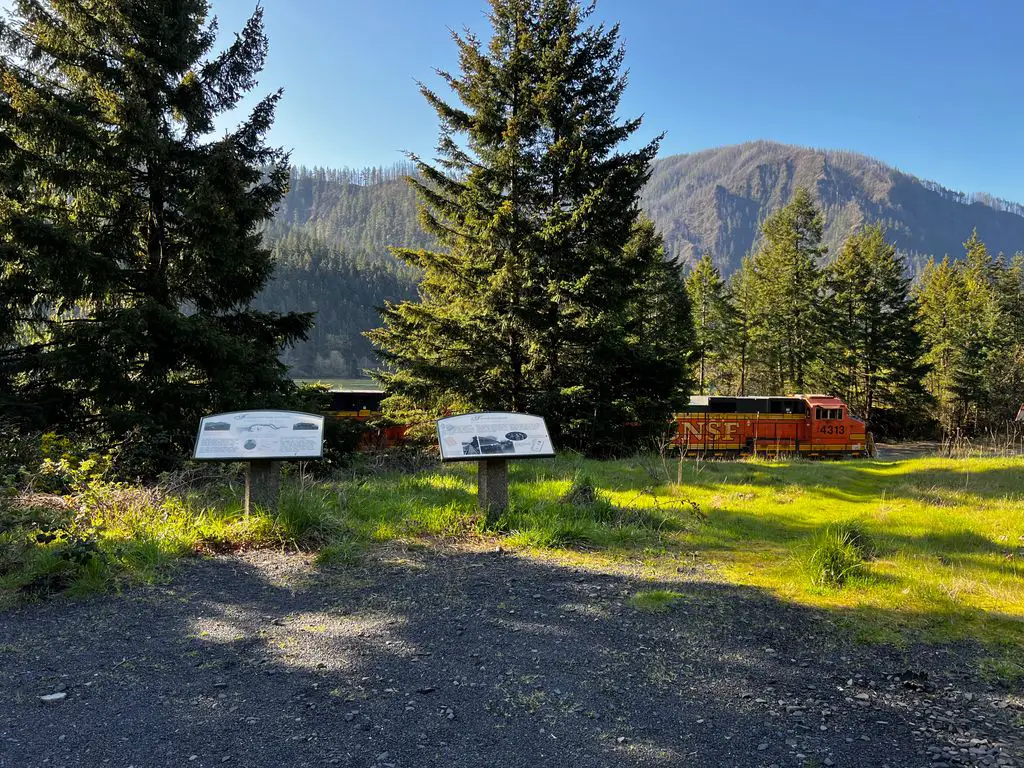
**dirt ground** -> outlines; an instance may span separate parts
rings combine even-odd
[[[387,552],[353,569],[320,571],[304,555],[265,553],[193,561],[180,566],[167,584],[78,601],[56,600],[0,615],[0,767],[105,766],[409,766],[881,766],[1024,765],[1024,705],[1018,693],[987,685],[978,677],[974,648],[959,646],[896,648],[861,645],[850,640],[832,615],[785,603],[759,592],[711,583],[696,575],[672,586],[686,597],[664,614],[637,612],[627,600],[636,591],[658,587],[634,571],[595,573],[488,550]]]

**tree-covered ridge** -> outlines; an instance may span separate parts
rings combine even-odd
[[[662,232],[670,256],[692,266],[707,252],[726,277],[740,267],[743,257],[758,247],[763,220],[790,201],[797,187],[808,188],[825,221],[822,239],[833,259],[849,236],[861,226],[879,224],[907,263],[908,272],[919,274],[929,257],[960,256],[962,240],[975,228],[993,252],[1014,253],[1024,247],[1024,207],[981,194],[967,195],[914,177],[874,159],[852,152],[816,150],[763,141],[656,159],[641,199],[642,208]],[[414,194],[396,178],[411,169],[400,164],[388,168],[336,171],[300,168],[293,170],[291,187],[268,231],[274,237],[297,225],[308,229],[326,242],[388,260],[387,247],[405,243],[420,248],[431,242],[417,226]]]
[[[986,195],[966,195],[917,178],[874,159],[853,152],[820,150],[759,141],[659,159],[654,163],[651,178],[644,191],[643,207],[665,236],[667,249],[685,263],[693,264],[707,251],[726,276],[740,267],[743,256],[755,250],[760,241],[763,220],[789,202],[798,188],[807,188],[824,216],[823,242],[835,256],[845,240],[861,226],[879,224],[906,261],[911,272],[918,273],[930,257],[961,253],[960,243],[975,227],[992,250],[1013,253],[1024,246],[1024,208]]]
[[[409,164],[397,164],[388,168],[375,167],[356,170],[295,167],[291,169],[287,193],[278,206],[274,218],[266,227],[266,237],[272,242],[280,240],[293,230],[299,230],[321,242],[348,253],[359,253],[361,258],[379,262],[396,263],[388,249],[397,246],[423,247],[433,242],[418,225],[415,194],[404,179],[416,170]]]
[[[409,299],[415,295],[418,276],[415,271],[379,256],[358,252],[348,252],[320,240],[301,228],[294,228],[272,243],[272,250],[276,265],[274,275],[256,301],[256,306],[266,311],[277,312],[285,311],[316,312],[314,323],[307,340],[287,349],[281,357],[293,376],[315,378],[356,378],[377,365],[376,353],[363,333],[380,325],[379,309],[388,302]]]

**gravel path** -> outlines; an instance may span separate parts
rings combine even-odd
[[[758,592],[697,581],[672,585],[687,597],[663,615],[637,612],[625,600],[637,590],[656,587],[633,573],[592,573],[492,551],[428,552],[385,555],[355,570],[319,572],[304,556],[264,553],[191,562],[177,569],[169,584],[81,601],[55,601],[0,615],[0,768],[68,766],[365,766],[415,768],[431,766],[883,766],[1024,765],[1024,708],[1020,697],[978,681],[966,647],[893,650],[848,643],[823,613],[777,601]]]

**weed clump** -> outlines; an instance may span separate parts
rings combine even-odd
[[[855,521],[847,521],[830,525],[812,540],[804,560],[804,567],[814,586],[840,588],[852,577],[862,575],[866,569],[866,561],[872,557],[875,551],[874,543],[861,525]]]
[[[576,506],[583,506],[596,503],[599,499],[599,493],[592,478],[588,475],[584,473],[576,473],[568,490],[561,498],[559,502]]]

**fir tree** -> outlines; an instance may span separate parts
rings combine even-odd
[[[720,387],[724,382],[722,366],[731,351],[734,329],[734,320],[728,289],[709,253],[705,253],[688,275],[685,283],[692,310],[696,344],[695,357],[698,392],[706,395],[709,385]]]
[[[419,301],[387,306],[384,327],[371,335],[390,367],[379,374],[396,403],[435,411],[442,407],[498,408],[544,414],[563,441],[595,452],[618,441],[623,423],[640,422],[648,429],[660,428],[685,394],[691,328],[684,296],[642,295],[649,290],[682,293],[679,282],[668,275],[660,240],[649,225],[638,224],[638,197],[658,145],[657,139],[632,153],[616,148],[640,127],[640,119],[618,122],[616,112],[625,84],[617,27],[586,26],[592,7],[585,8],[576,0],[492,0],[490,17],[494,36],[486,45],[472,34],[456,35],[461,72],[442,75],[461,103],[452,106],[427,87],[420,89],[442,123],[437,166],[415,157],[419,176],[410,180],[422,199],[421,223],[440,245],[436,250],[398,250],[398,255],[423,271]],[[678,329],[671,349],[643,330],[651,324],[643,299],[664,313],[655,324]],[[646,384],[637,392],[636,382],[657,382],[657,391]]]
[[[733,367],[734,371],[732,391],[741,396],[746,396],[749,390],[749,378],[757,337],[757,327],[756,322],[758,307],[755,278],[752,263],[752,257],[748,256],[743,259],[741,268],[732,275],[729,281],[729,292],[734,320],[735,337],[734,344],[735,353]]]
[[[926,367],[919,362],[923,352],[922,340],[916,326],[916,308],[910,296],[910,281],[904,275],[905,266],[893,245],[887,242],[881,226],[871,226],[849,237],[837,258],[826,270],[827,293],[825,300],[832,310],[822,376],[830,391],[839,396],[874,429],[905,431],[920,423],[925,401],[923,383]]]
[[[932,259],[928,261],[915,288],[915,300],[918,307],[918,327],[926,346],[923,360],[929,367],[926,383],[928,391],[936,401],[936,420],[947,431],[956,429],[963,421],[960,405],[953,393],[953,380],[963,342],[964,285],[961,274],[947,255],[939,263]]]
[[[807,190],[799,187],[790,203],[766,219],[762,227],[763,243],[752,259],[757,304],[752,317],[760,356],[764,362],[772,393],[783,393],[787,390],[804,391],[807,374],[820,353],[822,321],[819,298],[821,283],[820,262],[827,249],[822,243],[823,219]]]
[[[0,27],[3,152],[7,161],[0,205],[0,234],[5,260],[0,295],[15,313],[19,340],[7,357],[19,392],[34,405],[40,424],[69,430],[74,424],[108,445],[134,430],[144,432],[148,469],[175,459],[191,441],[197,418],[203,411],[274,404],[291,390],[276,356],[283,345],[304,336],[309,317],[258,313],[248,304],[270,276],[273,262],[258,230],[286,189],[287,155],[264,144],[280,92],[262,98],[236,130],[210,140],[216,117],[234,108],[254,85],[268,49],[259,8],[226,51],[209,56],[216,35],[205,0],[184,0],[174,4],[100,0],[88,4],[50,0],[15,0],[11,20]]]

